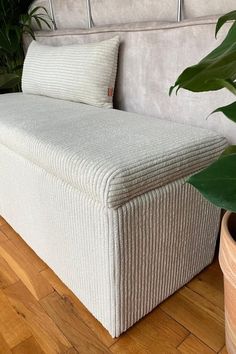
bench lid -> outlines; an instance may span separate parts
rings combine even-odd
[[[189,175],[203,168],[216,158],[226,145],[226,140],[215,133],[204,129],[184,125],[146,116],[114,110],[107,110],[86,105],[39,96],[19,93],[0,95],[0,143],[69,184],[106,207],[117,208],[130,200],[147,192]]]

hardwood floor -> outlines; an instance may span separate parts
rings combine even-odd
[[[144,353],[163,354],[211,354],[216,353],[227,354],[224,336],[223,287],[222,276],[217,260],[189,283],[125,333],[119,339],[112,339],[105,329],[99,323],[86,309],[75,296],[31,249],[27,245],[0,216],[0,354],[48,354],[63,353],[67,354],[86,353],[101,353],[140,354]]]

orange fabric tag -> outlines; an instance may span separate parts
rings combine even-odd
[[[111,88],[108,88],[108,97],[112,97],[113,95],[113,88],[109,87]]]

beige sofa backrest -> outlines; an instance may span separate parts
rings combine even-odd
[[[90,0],[92,16],[95,26],[101,26],[113,24],[122,24],[135,22],[158,21],[176,21],[177,17],[177,10],[178,0]],[[57,29],[80,28],[88,28],[87,5],[87,0],[51,0],[53,6]],[[233,10],[235,7],[235,0],[182,0],[183,4],[183,19],[191,19],[198,17],[213,15],[218,15]],[[35,6],[42,5],[49,9],[49,0],[35,0]]]
[[[197,126],[207,127],[217,131],[236,143],[236,126],[218,113],[206,120],[207,115],[217,107],[232,102],[235,98],[225,90],[212,93],[196,94],[181,90],[176,98],[175,94],[170,98],[168,94],[169,87],[173,84],[177,77],[184,68],[197,62],[220,42],[226,33],[226,27],[221,31],[217,42],[214,37],[216,17],[205,18],[185,21],[178,23],[174,22],[170,23],[150,22],[106,26],[89,29],[62,29],[48,32],[44,31],[37,32],[37,40],[45,44],[60,45],[75,43],[81,43],[94,42],[113,37],[118,34],[121,40],[118,75],[115,93],[115,108],[127,111],[135,112]],[[186,0],[185,3],[193,4],[194,0]],[[218,1],[208,0],[209,4]],[[198,0],[197,2],[204,4],[204,1]],[[230,1],[225,1],[229,6]],[[71,2],[67,0],[63,4]],[[106,0],[100,0],[101,4]],[[113,2],[116,0],[108,0]]]

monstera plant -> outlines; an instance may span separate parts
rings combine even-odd
[[[34,38],[34,33],[32,27],[32,23],[35,23],[40,30],[43,23],[50,28],[50,19],[46,10],[42,7],[36,7],[28,11],[30,5],[33,0],[0,0],[0,93],[12,91],[19,91],[21,88],[21,78],[24,56],[22,41],[23,34],[28,34]]]
[[[194,92],[212,91],[226,89],[236,96],[236,18],[236,11],[233,11],[219,18],[216,28],[216,35],[223,25],[228,21],[234,21],[224,41],[214,50],[197,64],[190,67],[184,70],[170,90],[170,95],[175,88],[177,93],[181,89],[185,89]],[[221,208],[236,212],[236,146],[234,145],[227,148],[217,161],[203,171],[191,177],[188,181],[196,188],[210,201]],[[212,113],[218,112],[222,112],[227,118],[236,123],[236,102],[227,106],[218,108]]]
[[[236,319],[235,315],[236,295],[236,145],[232,145],[227,148],[218,159],[207,168],[191,177],[188,182],[200,191],[204,197],[217,206],[223,209],[226,209],[234,213],[227,212],[224,216],[222,223],[220,253],[220,263],[224,274],[225,284],[225,293],[226,341],[228,354],[236,354]],[[231,20],[232,24],[224,41],[214,50],[197,64],[184,70],[175,83],[170,89],[170,95],[175,88],[177,93],[181,89],[185,89],[194,92],[206,92],[227,89],[236,97],[236,11],[233,11],[219,18],[216,27],[216,36],[221,27],[227,22]],[[217,108],[213,113],[220,112],[233,122],[236,123],[236,101],[226,106]]]

